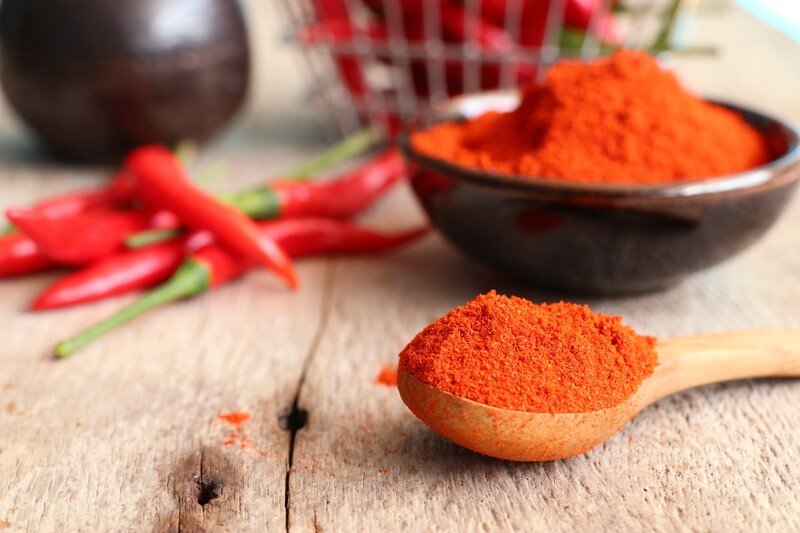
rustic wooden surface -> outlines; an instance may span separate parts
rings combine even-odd
[[[374,383],[375,376],[423,325],[478,293],[493,289],[547,301],[558,297],[515,286],[468,262],[435,235],[409,249],[383,257],[311,260],[299,267],[304,289],[291,294],[262,272],[202,298],[155,312],[62,363],[49,358],[54,342],[116,309],[129,298],[35,316],[24,309],[30,298],[57,275],[47,274],[0,283],[0,529],[48,531],[151,530],[487,530],[799,530],[800,523],[800,383],[790,380],[753,381],[707,387],[669,398],[644,411],[616,437],[588,455],[546,464],[516,464],[487,459],[458,448],[429,431],[404,408],[395,390]],[[639,330],[663,337],[750,327],[800,326],[800,201],[796,201],[769,236],[745,254],[664,293],[634,298],[590,302],[596,309],[621,314]],[[252,2],[260,27],[262,78],[247,118],[203,156],[228,160],[236,177],[220,184],[228,188],[262,180],[318,149],[321,138],[309,112],[300,108],[296,61],[290,50],[271,45],[277,24],[265,2]],[[718,60],[680,60],[677,68],[703,92],[751,103],[800,122],[800,46],[732,10],[698,27],[699,42],[724,43]],[[0,207],[27,203],[47,193],[90,185],[105,175],[104,171],[48,163],[7,116],[0,123]],[[385,228],[416,224],[422,216],[404,189],[366,218]],[[223,446],[231,429],[217,418],[224,411],[247,411],[254,417],[243,426],[254,447]]]

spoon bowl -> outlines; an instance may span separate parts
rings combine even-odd
[[[660,342],[657,346],[659,363],[652,375],[642,383],[636,393],[622,403],[608,409],[578,413],[535,413],[498,408],[446,393],[424,383],[400,367],[398,375],[398,389],[404,402],[414,414],[434,430],[461,446],[491,457],[517,461],[545,461],[569,457],[587,452],[610,438],[640,411],[650,404],[668,395],[709,383],[757,377],[800,377],[800,330],[779,329],[746,331],[682,338]]]

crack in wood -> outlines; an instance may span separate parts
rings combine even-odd
[[[301,408],[293,403],[290,407],[285,410],[279,415],[278,420],[279,427],[284,430],[290,432],[295,432],[305,427],[308,419],[308,410]]]
[[[297,434],[307,423],[309,415],[309,410],[300,407],[300,397],[307,375],[308,370],[318,349],[320,343],[326,331],[332,308],[333,281],[335,277],[336,265],[335,260],[329,258],[323,290],[320,321],[304,361],[290,408],[279,419],[280,425],[290,432],[287,465],[285,480],[285,495],[284,499],[285,511],[285,528],[288,533],[290,526],[290,508],[291,504],[290,491],[291,474],[294,463],[294,456]]]

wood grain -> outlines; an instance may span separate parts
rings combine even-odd
[[[41,531],[170,530],[451,530],[800,530],[800,384],[791,380],[748,381],[700,388],[656,403],[600,448],[582,457],[542,464],[515,464],[482,458],[439,438],[406,410],[394,389],[374,383],[381,366],[395,364],[397,353],[422,326],[477,294],[493,288],[542,301],[562,298],[511,284],[466,260],[436,235],[409,248],[386,256],[306,261],[300,268],[303,290],[290,294],[266,273],[254,274],[217,292],[155,312],[125,327],[69,361],[55,362],[48,355],[54,342],[118,308],[127,298],[36,316],[24,310],[26,304],[56,273],[0,283],[0,528]],[[637,330],[663,337],[746,328],[800,326],[800,203],[796,201],[767,238],[742,256],[699,275],[671,291],[634,298],[588,302],[598,310],[622,314]],[[264,51],[258,63],[262,80],[240,125],[203,154],[203,162],[225,159],[233,172],[218,188],[231,188],[264,180],[320,148],[314,112],[299,105],[302,83],[291,51],[272,44],[280,23],[270,2],[252,2],[249,7],[265,28],[254,37]],[[702,92],[758,105],[800,121],[800,56],[798,45],[733,10],[703,21],[696,31],[699,42],[723,43],[718,60],[686,59],[675,64]],[[27,203],[46,194],[92,184],[107,172],[48,163],[6,114],[0,121],[0,207]],[[423,219],[408,192],[401,189],[367,219],[383,227],[411,226]],[[242,426],[253,447],[224,446],[233,429],[217,417],[226,411],[246,411],[254,417]]]

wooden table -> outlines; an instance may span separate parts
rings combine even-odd
[[[58,276],[51,273],[0,283],[0,528],[39,530],[384,530],[451,530],[516,529],[549,531],[645,529],[750,530],[799,530],[800,521],[800,383],[790,380],[754,381],[706,387],[670,398],[646,410],[618,435],[588,455],[544,464],[516,464],[483,458],[456,447],[430,431],[404,408],[395,389],[375,384],[375,376],[423,325],[477,294],[493,288],[539,300],[555,298],[511,284],[463,258],[440,238],[433,236],[403,251],[382,257],[310,260],[301,264],[302,290],[291,294],[262,272],[211,294],[152,313],[63,362],[50,357],[53,342],[113,312],[130,297],[38,316],[24,310],[31,296]],[[771,234],[745,254],[662,294],[589,302],[598,310],[621,314],[639,330],[659,337],[763,326],[800,326],[800,204],[796,200]],[[267,52],[261,62],[263,78],[248,119],[204,154],[205,161],[228,160],[235,176],[221,185],[232,188],[276,174],[320,148],[320,136],[308,112],[301,110],[293,51],[274,46],[270,10],[255,13],[267,29],[256,36]],[[721,58],[682,60],[678,69],[703,92],[747,102],[800,121],[800,46],[732,9],[698,27],[699,42],[723,43]],[[56,165],[41,158],[7,117],[0,132],[0,206],[26,204],[43,195],[98,182],[108,171]],[[413,225],[423,218],[406,190],[400,190],[366,219],[385,228]],[[232,430],[217,414],[241,410],[253,416],[242,427],[252,446],[224,445]]]

